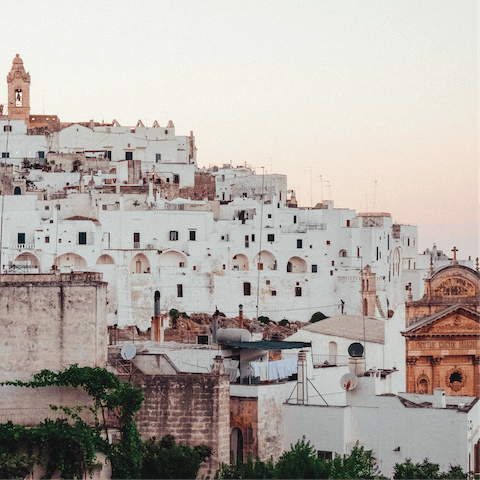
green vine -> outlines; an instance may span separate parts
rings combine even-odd
[[[13,471],[7,477],[23,478],[22,472],[27,468],[32,469],[35,464],[46,468],[46,477],[50,478],[58,470],[62,478],[81,478],[86,472],[91,476],[94,470],[101,465],[96,461],[98,452],[103,453],[112,465],[112,477],[117,478],[140,478],[143,455],[143,444],[133,416],[140,409],[144,399],[143,392],[105,369],[98,367],[79,367],[75,364],[60,372],[44,370],[34,376],[31,382],[10,381],[0,384],[5,385],[35,388],[51,386],[81,388],[93,399],[93,405],[80,407],[51,406],[52,410],[61,410],[66,417],[55,420],[47,419],[34,427],[29,428],[11,423],[0,424],[0,461],[4,454],[16,459],[23,470]],[[110,445],[107,438],[106,414],[110,411],[114,411],[119,415],[121,436],[120,441]],[[93,425],[87,424],[80,415],[85,410],[90,410],[94,417]],[[98,417],[99,411],[102,416],[102,423]],[[26,450],[26,454],[19,453]]]

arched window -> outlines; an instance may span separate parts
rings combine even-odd
[[[15,187],[14,191],[14,195],[21,195],[22,191],[21,193],[21,188],[19,187]]]
[[[287,273],[293,272],[292,271],[292,264],[293,263],[289,262],[287,264]]]
[[[332,341],[333,342],[329,342],[329,358],[328,363],[331,365],[336,365],[337,363],[337,343]]]
[[[137,259],[136,264],[136,274],[141,274],[142,272],[142,263],[140,259]]]
[[[363,304],[363,314],[364,316],[368,316],[368,302],[366,298],[365,297]]]
[[[339,255],[339,257],[347,257],[347,251],[345,250],[340,250]]]
[[[230,457],[231,463],[235,463],[239,460],[243,462],[243,435],[240,429],[236,427],[232,429],[230,437]]]

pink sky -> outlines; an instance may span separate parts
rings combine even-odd
[[[135,125],[139,118],[150,126],[156,118],[162,125],[172,118],[180,135],[194,131],[197,140],[199,165],[246,164],[289,175],[289,188],[295,188],[302,206],[321,201],[320,174],[324,181],[324,198],[332,198],[337,206],[390,212],[396,222],[419,225],[421,251],[434,242],[448,253],[455,244],[461,258],[478,257],[478,2],[471,0],[459,2],[438,0],[366,1],[224,1],[109,1],[57,2],[50,0],[37,3],[22,0],[2,4],[2,18],[22,20],[2,22],[0,69],[7,75],[14,55],[19,52],[32,78],[32,113],[56,113],[62,121],[117,120],[123,125]],[[7,86],[0,93],[0,103],[6,103]]]

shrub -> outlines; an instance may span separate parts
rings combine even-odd
[[[284,327],[288,325],[289,323],[290,322],[286,319],[282,319],[279,323],[280,326]]]
[[[258,319],[259,322],[264,324],[267,325],[270,323],[270,319],[268,317],[264,316],[260,316]]]
[[[324,315],[324,314],[320,312],[317,312],[313,314],[310,320],[310,323],[315,323],[329,317]]]

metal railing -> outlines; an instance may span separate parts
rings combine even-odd
[[[348,355],[334,355],[316,354],[312,354],[312,358],[314,367],[340,366],[344,366],[348,365]]]
[[[14,244],[10,247],[13,249],[24,250],[33,250],[35,249],[35,245],[33,244]]]

